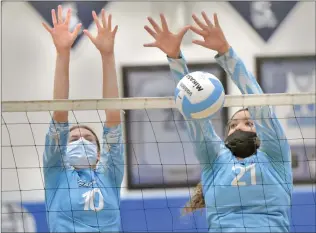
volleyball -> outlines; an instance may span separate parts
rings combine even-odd
[[[200,71],[196,71],[188,74],[183,77],[178,84],[175,90],[175,100],[176,106],[184,117],[187,119],[201,119],[210,118],[222,108],[224,103],[225,97],[225,92],[223,86],[221,82],[217,77],[212,74],[205,72]]]

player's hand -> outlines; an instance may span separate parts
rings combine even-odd
[[[191,26],[190,29],[197,34],[203,37],[204,40],[193,40],[193,43],[216,51],[221,54],[222,54],[226,53],[229,49],[229,43],[228,43],[220,26],[218,19],[217,14],[214,14],[214,24],[210,21],[205,12],[202,12],[202,16],[205,22],[203,23],[197,16],[193,14],[192,17],[196,23],[199,27]]]
[[[113,54],[114,50],[114,46],[115,36],[118,29],[117,25],[112,31],[112,18],[111,14],[106,18],[104,9],[102,9],[101,14],[102,26],[94,10],[92,13],[93,18],[98,30],[98,33],[96,37],[93,37],[89,31],[85,30],[83,32],[88,36],[91,41],[96,47],[100,52],[103,55]]]
[[[58,15],[56,19],[56,13],[54,8],[51,12],[53,25],[53,28],[52,28],[44,22],[42,23],[44,27],[51,35],[55,46],[58,53],[67,52],[69,52],[74,42],[77,37],[81,27],[81,24],[76,25],[76,26],[73,32],[69,32],[69,24],[71,17],[71,9],[68,9],[66,18],[67,19],[63,20],[62,13],[62,7],[60,4],[58,7]]]
[[[162,26],[160,29],[159,25],[150,17],[148,17],[148,20],[152,26],[154,30],[147,26],[144,27],[147,32],[155,39],[155,42],[151,43],[144,44],[145,47],[156,47],[160,49],[171,58],[178,58],[180,54],[180,50],[181,42],[183,37],[190,27],[191,26],[187,26],[181,29],[179,33],[175,34],[171,32],[170,32],[168,27],[167,22],[163,14],[160,14],[160,15]]]

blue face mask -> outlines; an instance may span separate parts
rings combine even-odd
[[[96,165],[97,161],[97,145],[83,138],[79,138],[81,139],[75,141],[68,144],[67,149],[67,156],[69,164],[74,167],[78,168],[83,167],[87,167],[92,165]]]

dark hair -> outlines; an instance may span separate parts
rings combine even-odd
[[[92,128],[89,127],[85,125],[76,125],[72,127],[71,127],[69,131],[70,132],[76,129],[85,129],[91,132],[94,136],[96,140],[98,151],[99,153],[101,149],[100,142],[96,134],[92,129]]]
[[[196,187],[194,191],[194,193],[183,209],[183,213],[186,214],[194,211],[200,209],[205,208],[205,202],[201,181]],[[248,108],[242,108],[235,112],[226,126],[225,139],[227,136],[230,128],[229,126],[229,122],[233,119],[236,114],[242,111],[248,111]]]
[[[240,109],[233,114],[229,121],[228,123],[227,121],[225,132],[225,137],[224,135],[225,139],[226,139],[228,135],[230,128],[230,123],[236,114],[243,111],[249,111],[248,108],[244,108]]]

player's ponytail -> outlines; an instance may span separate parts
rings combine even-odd
[[[188,201],[183,209],[183,214],[187,214],[191,212],[193,212],[199,209],[201,209],[205,207],[205,202],[202,188],[202,184],[200,182],[196,187],[193,195],[190,199],[190,201]]]

